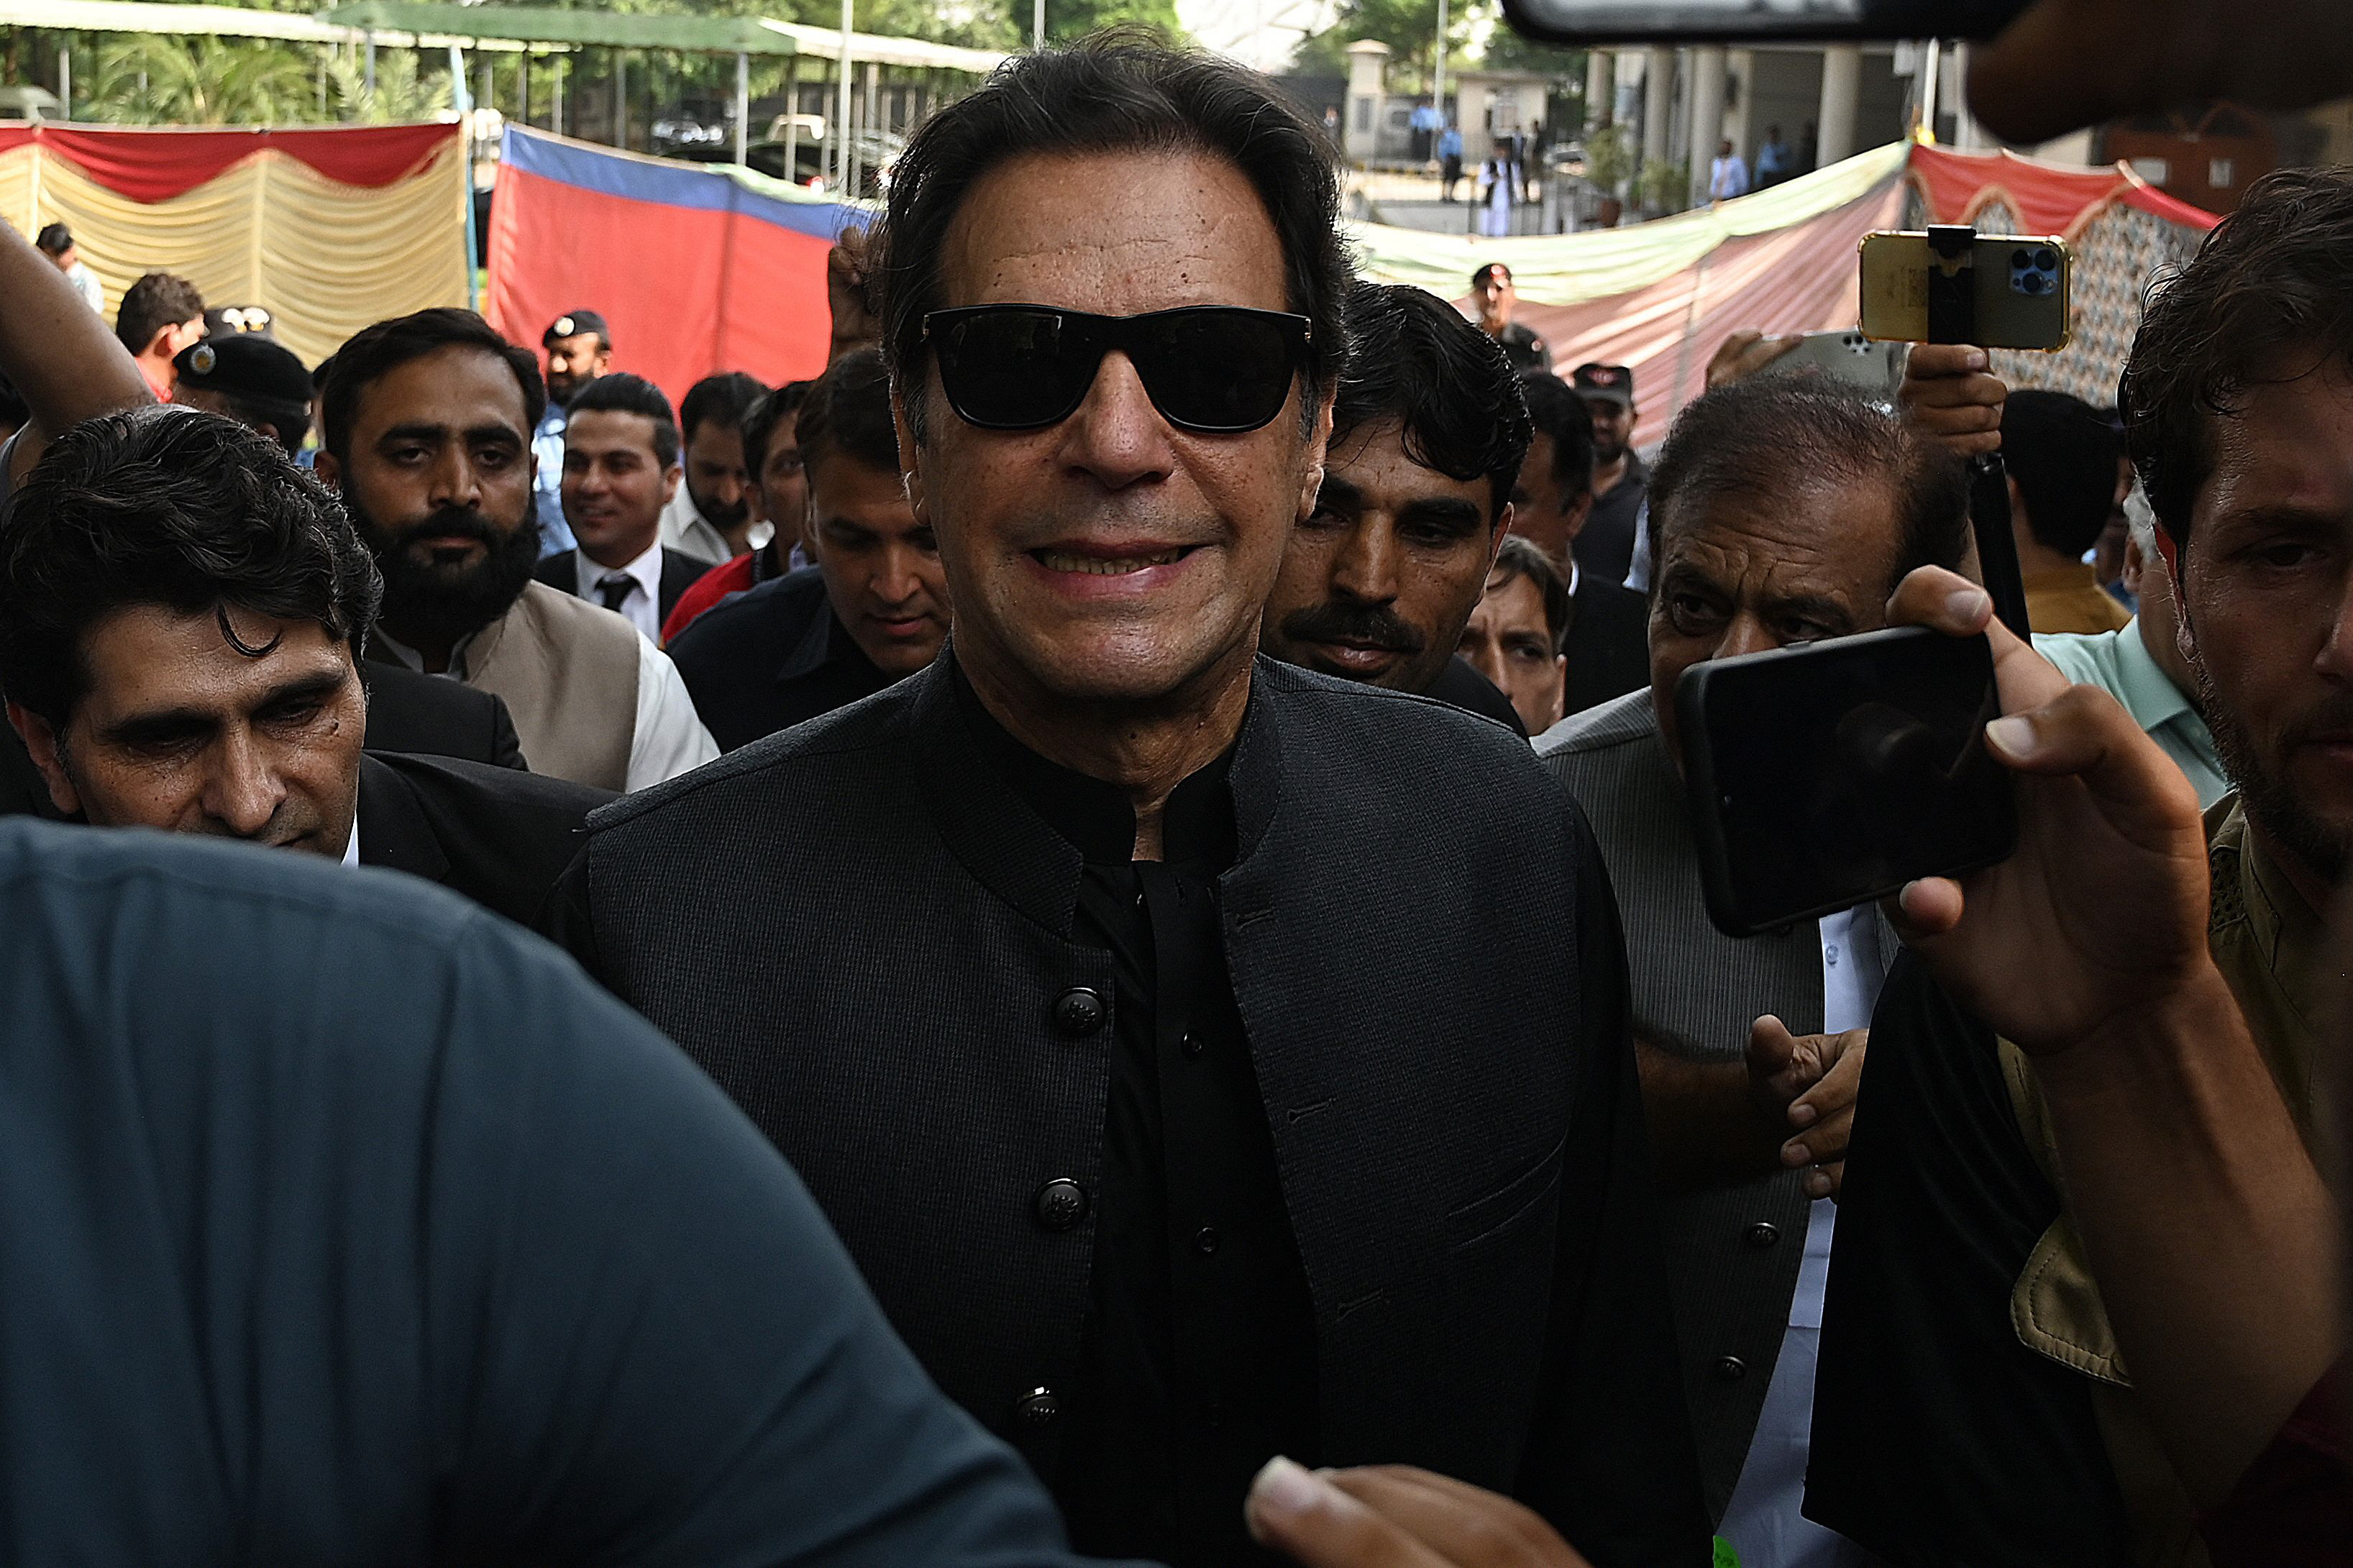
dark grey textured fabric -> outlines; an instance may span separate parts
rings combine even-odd
[[[1635,1033],[1712,1061],[1740,1058],[1755,1017],[1774,1012],[1797,1034],[1820,1032],[1824,1023],[1822,954],[1815,921],[1746,942],[1725,937],[1709,922],[1678,778],[1661,741],[1649,691],[1644,689],[1556,725],[1537,744],[1543,762],[1586,809],[1625,920]],[[1668,1278],[1710,1512],[1720,1518],[1739,1476],[1787,1328],[1810,1216],[1800,1172],[1788,1172],[1736,1187],[1668,1194],[1660,1202]],[[1777,1239],[1758,1247],[1753,1226],[1770,1225]],[[1737,1358],[1744,1371],[1728,1379],[1720,1367],[1725,1357]],[[1899,949],[1891,931],[1879,947],[1889,961]]]
[[[1516,736],[1439,704],[1261,661],[1231,776],[1240,856],[1218,884],[1225,950],[1314,1309],[1323,1459],[1416,1463],[1521,1496],[1599,1564],[1706,1562],[1706,1534],[1660,1277],[1614,912],[1587,827]],[[1057,1030],[1055,999],[1073,985],[1114,996],[1110,954],[1072,940],[1082,859],[995,772],[955,708],[950,656],[890,689],[596,813],[558,924],[590,969],[676,1038],[794,1159],[900,1330],[949,1394],[1019,1446],[1051,1484],[1060,1470],[1057,1424],[1026,1398],[1073,1376],[1087,1306],[1093,1217],[1059,1231],[1039,1226],[1035,1199],[1050,1180],[1101,1181],[1110,1020],[1076,1036]]]

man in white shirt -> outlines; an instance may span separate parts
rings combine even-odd
[[[682,594],[717,562],[662,543],[661,519],[681,488],[679,431],[667,399],[650,382],[627,373],[606,375],[580,389],[569,409],[561,489],[565,515],[576,541],[574,550],[541,558],[536,580],[624,615],[647,640],[659,646],[661,626]]]
[[[681,481],[661,515],[659,538],[665,546],[716,565],[766,542],[767,534],[754,513],[752,476],[747,468],[743,428],[744,415],[771,389],[752,375],[733,371],[705,377],[690,388],[679,406]]]
[[[94,271],[79,258],[77,244],[68,226],[63,222],[54,222],[41,228],[36,243],[37,247],[68,279],[92,310],[103,312],[103,287]]]
[[[1587,810],[1624,914],[1638,1064],[1662,1185],[1662,1231],[1708,1505],[1747,1568],[1852,1568],[1863,1560],[1852,1544],[1800,1516],[1814,1371],[1840,1179],[1873,1002],[1897,944],[1867,905],[1749,941],[1725,938],[1704,917],[1698,858],[1683,807],[1673,697],[1683,671],[1701,662],[1881,628],[1893,586],[1919,564],[1953,565],[1968,548],[1968,487],[1957,463],[1851,388],[1815,378],[1763,378],[1713,390],[1681,416],[1649,480],[1659,558],[1648,688],[1570,718],[1538,739],[1538,752]]]
[[[316,473],[340,492],[385,575],[385,597],[369,655],[451,677],[504,698],[534,770],[606,789],[638,789],[684,772],[718,754],[672,664],[625,616],[532,579],[540,554],[530,441],[545,398],[534,355],[508,342],[473,313],[442,308],[377,324],[358,334],[338,353],[323,393],[324,445]]]
[[[1748,168],[1731,140],[1725,139],[1719,143],[1718,152],[1711,165],[1709,194],[1712,202],[1734,199],[1749,194],[1750,179]]]

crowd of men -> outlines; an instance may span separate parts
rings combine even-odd
[[[1090,1558],[1417,1568],[1663,1564],[2322,1563],[2352,1555],[2338,1206],[2327,1179],[2347,943],[2327,920],[2353,851],[2353,174],[2274,174],[2152,299],[2114,410],[2003,384],[1976,348],[1916,346],[1895,405],[1736,339],[1646,461],[1626,366],[1553,368],[1499,265],[1470,279],[1474,310],[1351,275],[1327,137],[1239,66],[1116,34],[1015,62],[910,142],[878,227],[836,252],[832,357],[806,382],[715,374],[672,405],[586,307],[550,322],[536,353],[454,309],[373,324],[314,371],[159,273],[98,316],[67,233],[0,237],[0,367],[22,405],[0,457],[0,837],[2,1192],[0,1530],[18,1560],[1050,1564]],[[2003,864],[1744,940],[1705,918],[1674,693],[1706,662],[1905,625],[1990,641],[2003,711],[1984,735],[2016,783],[2021,844]],[[2010,635],[1980,584],[1968,461],[2000,452],[2034,638]],[[2114,586],[2084,558],[2116,531]]]

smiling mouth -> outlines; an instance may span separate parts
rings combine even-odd
[[[1095,557],[1047,549],[1030,552],[1032,557],[1050,571],[1107,576],[1128,575],[1155,567],[1174,564],[1191,552],[1194,547],[1187,546],[1147,554],[1120,557]]]

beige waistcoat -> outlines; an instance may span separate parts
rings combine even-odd
[[[510,709],[524,755],[533,771],[615,791],[624,790],[635,736],[640,635],[624,616],[534,580],[511,608],[468,641],[452,671],[468,684],[502,698]]]

